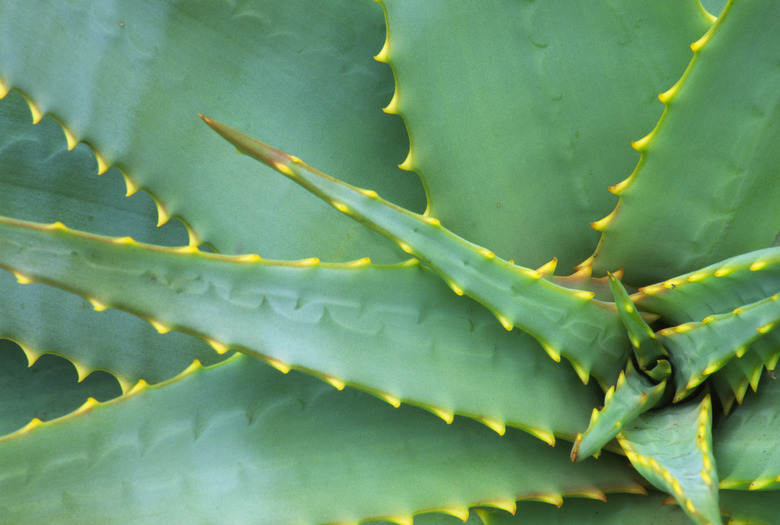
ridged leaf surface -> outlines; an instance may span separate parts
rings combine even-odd
[[[17,93],[11,93],[0,104],[0,215],[47,223],[62,220],[74,228],[112,236],[131,236],[140,241],[163,245],[187,244],[187,234],[182,224],[175,220],[158,229],[155,205],[147,195],[140,193],[125,199],[125,185],[117,169],[111,169],[99,178],[94,154],[83,144],[68,152],[62,128],[49,117],[34,126],[31,121],[29,107]],[[44,353],[55,353],[67,357],[76,364],[80,379],[96,368],[111,371],[127,389],[140,379],[155,383],[169,379],[182,371],[196,358],[209,365],[220,359],[202,340],[178,332],[163,341],[149,324],[123,312],[113,311],[99,315],[84,300],[55,288],[41,285],[19,287],[12,275],[4,272],[0,275],[0,337],[8,337],[22,343],[31,361]]]
[[[554,432],[573,438],[601,396],[596,386],[583,386],[572,371],[551,361],[527,334],[505,331],[487,310],[467,298],[455,297],[435,275],[416,264],[377,267],[363,260],[351,265],[322,265],[315,261],[284,263],[205,254],[191,249],[175,250],[139,245],[125,239],[113,240],[75,233],[60,226],[44,226],[0,219],[0,265],[25,278],[55,284],[88,297],[98,309],[120,308],[150,320],[159,331],[183,330],[207,339],[219,352],[231,347],[263,357],[279,369],[302,368],[342,389],[346,383],[374,392],[395,406],[404,401],[426,406],[450,422],[455,412],[477,418],[502,434],[506,425],[524,427],[552,444]]]
[[[773,378],[765,378],[761,383],[761,388],[756,392],[748,395],[740,407],[722,421],[713,432],[715,455],[721,479],[721,488],[759,490],[778,489],[780,485],[780,453],[777,446],[777,439],[780,434],[780,415],[777,408],[780,404],[780,388],[778,380]]]
[[[729,4],[707,35],[694,44],[695,56],[682,78],[660,96],[667,108],[651,134],[633,144],[643,154],[633,174],[614,188],[621,200],[611,215],[596,225],[603,235],[592,263],[597,273],[624,267],[626,281],[635,285],[659,281],[741,253],[771,246],[780,229],[780,186],[777,182],[778,151],[780,147],[780,75],[776,51],[780,45],[780,3],[761,0],[740,0]],[[685,201],[669,206],[670,196],[686,195]]]
[[[429,193],[429,212],[455,233],[523,266],[536,267],[557,256],[564,272],[590,255],[599,236],[587,225],[613,209],[615,200],[605,189],[630,173],[638,158],[628,144],[655,124],[663,109],[654,96],[677,80],[692,56],[688,44],[703,35],[711,23],[695,1],[657,2],[652,0],[574,3],[498,1],[471,2],[383,0],[387,18],[388,40],[379,58],[391,64],[396,76],[396,93],[387,110],[405,117],[412,149],[403,167],[419,172]]]
[[[694,522],[703,525],[721,524],[718,497],[718,477],[713,452],[711,429],[712,421],[712,410],[709,396],[705,396],[702,402],[664,408],[653,412],[647,412],[637,418],[617,436],[633,466],[656,487],[672,495]]]
[[[383,40],[382,9],[372,2],[336,1],[244,2],[239,5],[222,0],[170,0],[147,3],[125,0],[106,6],[85,0],[52,3],[34,0],[28,2],[0,1],[0,85],[22,91],[34,103],[37,113],[50,113],[67,127],[71,141],[87,141],[101,154],[101,167],[118,166],[129,176],[133,188],[148,189],[161,202],[162,222],[168,216],[183,216],[199,241],[208,242],[224,253],[258,253],[275,258],[321,257],[327,260],[349,260],[367,255],[397,261],[395,246],[339,216],[309,196],[290,191],[290,182],[274,179],[262,180],[247,174],[248,160],[226,156],[197,118],[199,111],[241,123],[258,134],[275,136],[281,144],[317,160],[323,168],[357,176],[352,182],[365,183],[360,174],[368,174],[371,185],[401,204],[418,210],[425,206],[422,188],[417,178],[394,167],[402,161],[408,144],[400,120],[380,113],[392,94],[391,69],[372,60]]]
[[[75,519],[95,523],[121,519],[135,523],[159,523],[163,521],[270,523],[354,522],[373,517],[398,517],[409,521],[412,513],[424,510],[446,509],[467,514],[466,505],[491,502],[505,506],[522,497],[560,498],[562,494],[578,492],[601,498],[603,489],[639,490],[631,473],[618,458],[602,458],[597,467],[571,464],[563,447],[554,449],[516,430],[502,437],[473,421],[458,419],[451,426],[414,407],[395,408],[357,391],[339,392],[322,382],[294,372],[286,377],[249,356],[239,355],[210,369],[194,367],[177,379],[150,388],[141,384],[128,395],[107,404],[88,403],[71,416],[48,423],[32,424],[15,434],[0,439],[0,516],[9,521],[49,522]],[[409,475],[421,470],[427,473],[424,477]]]
[[[627,352],[623,326],[613,306],[594,299],[594,292],[572,290],[541,278],[541,273],[502,259],[486,248],[471,243],[443,227],[437,218],[414,213],[389,203],[372,190],[357,188],[316,170],[299,159],[275,149],[217,121],[204,117],[205,121],[223,137],[244,153],[273,168],[349,216],[367,225],[395,242],[404,250],[438,273],[456,294],[470,296],[493,312],[507,330],[517,327],[532,335],[556,362],[565,355],[585,384],[592,373],[603,385],[616,379]]]

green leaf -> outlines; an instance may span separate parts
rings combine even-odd
[[[259,356],[284,372],[294,367],[313,373],[340,389],[350,385],[370,391],[397,407],[402,401],[424,406],[450,422],[456,413],[476,418],[502,434],[506,425],[521,427],[553,445],[556,434],[571,438],[587,424],[587,416],[600,399],[598,387],[582,385],[571,370],[552,363],[526,333],[504,331],[487,311],[469,299],[454,296],[434,274],[413,263],[397,266],[375,266],[363,259],[347,265],[325,265],[312,260],[289,263],[265,261],[256,256],[230,257],[203,253],[190,248],[172,249],[140,245],[127,239],[109,239],[73,232],[60,225],[44,226],[0,218],[0,267],[12,269],[23,282],[32,279],[54,284],[87,297],[97,309],[120,308],[149,320],[162,334],[176,328],[202,337],[220,352],[233,348]],[[102,359],[109,361],[127,358],[106,352]],[[164,340],[154,346],[165,360]]]
[[[603,408],[592,412],[590,424],[582,434],[578,434],[571,455],[573,461],[582,460],[599,452],[603,446],[616,437],[623,428],[641,414],[655,407],[662,398],[666,385],[666,378],[656,384],[637,371],[629,360],[626,370],[621,372],[616,385],[610,388],[606,394]]]
[[[383,0],[389,30],[387,42],[379,58],[391,64],[396,76],[396,92],[386,111],[402,115],[409,130],[411,150],[403,166],[421,174],[429,196],[429,213],[458,235],[487,248],[503,258],[534,268],[556,257],[566,270],[591,255],[599,235],[587,225],[613,208],[616,200],[604,189],[627,176],[639,156],[628,147],[630,140],[640,136],[656,122],[663,108],[654,96],[678,79],[690,59],[688,44],[701,36],[712,23],[695,1],[657,2],[653,0],[581,3],[527,2],[496,0],[473,2]],[[330,170],[306,154],[308,160],[328,173],[342,173]],[[264,135],[287,151],[306,152],[288,149],[272,135]]]
[[[503,260],[487,249],[468,242],[444,228],[436,218],[416,214],[385,201],[374,191],[357,188],[315,170],[296,157],[290,156],[247,136],[224,124],[203,117],[206,122],[240,151],[273,168],[349,216],[369,226],[395,242],[406,252],[415,256],[425,265],[438,272],[456,294],[470,296],[491,310],[507,330],[517,327],[532,335],[556,362],[563,356],[569,359],[580,378],[586,384],[591,374],[604,385],[616,378],[626,358],[625,334],[621,323],[612,305],[596,301],[592,292],[570,290],[543,278],[540,273]]]
[[[734,255],[771,246],[780,229],[780,187],[777,183],[777,152],[780,147],[780,128],[776,125],[780,109],[780,77],[777,73],[776,49],[780,46],[780,3],[770,0],[743,0],[730,3],[707,34],[692,45],[694,57],[682,78],[660,97],[667,107],[654,131],[633,145],[643,154],[633,174],[613,189],[621,198],[613,213],[596,224],[603,235],[592,263],[596,273],[624,267],[626,281],[635,284],[651,283],[699,268]],[[685,194],[685,200],[678,205],[670,205],[670,198]]]
[[[0,214],[40,222],[53,222],[61,218],[76,228],[110,236],[130,236],[141,241],[168,246],[187,244],[187,231],[179,221],[172,221],[158,229],[155,205],[147,195],[141,193],[125,199],[125,185],[119,171],[114,168],[98,178],[95,157],[84,144],[69,152],[61,127],[48,117],[34,126],[30,121],[29,108],[20,95],[12,92],[0,104]],[[164,341],[148,323],[123,312],[113,311],[100,315],[84,300],[55,288],[39,285],[19,287],[12,275],[3,272],[0,276],[0,335],[21,343],[31,363],[45,353],[57,353],[73,361],[81,380],[95,370],[107,370],[118,378],[125,390],[141,379],[154,383],[173,378],[196,359],[208,365],[221,359],[202,341],[182,333],[173,334]]]
[[[598,501],[573,499],[567,500],[561,508],[554,508],[537,502],[518,502],[516,515],[512,516],[507,512],[490,509],[479,510],[486,525],[524,525],[529,523],[551,525],[623,525],[630,523],[676,525],[689,525],[690,521],[680,507],[669,503],[665,495],[653,493],[647,496],[615,494],[608,497],[606,504]],[[774,525],[780,510],[780,500],[774,492],[746,492],[722,491],[721,496],[722,512],[730,517],[729,524]]]
[[[574,499],[566,501],[560,509],[533,502],[519,502],[514,517],[507,512],[490,509],[483,509],[479,512],[486,525],[524,525],[528,523],[543,523],[547,525],[622,525],[628,523],[646,523],[670,525],[689,525],[690,521],[678,505],[670,505],[663,495],[655,493],[648,496],[616,494],[610,495],[606,504],[596,501]],[[752,493],[725,491],[720,495],[724,513],[730,517],[729,524],[774,525],[780,512],[780,498],[770,492],[756,492]]]
[[[740,306],[755,302],[780,291],[780,247],[773,247],[742,254],[734,257],[660,283],[642,288],[631,298],[638,307],[661,315],[666,319],[677,324],[702,320],[707,316],[729,312]]]
[[[767,333],[760,336],[749,345],[744,355],[736,359],[732,359],[713,375],[714,384],[722,392],[727,384],[734,394],[729,397],[741,404],[743,398],[749,385],[753,391],[757,391],[764,369],[774,372],[780,355],[780,328],[776,327]],[[727,414],[729,406],[725,406],[725,411]]]
[[[121,389],[115,378],[105,372],[96,372],[80,381],[76,371],[71,363],[57,356],[49,355],[43,357],[30,366],[22,350],[13,341],[0,339],[0,436],[14,431],[22,427],[34,418],[48,420],[65,415],[76,409],[91,396],[104,402],[121,394]]]
[[[374,3],[348,0],[245,3],[237,5],[209,0],[140,2],[120,0],[108,7],[84,0],[53,4],[44,0],[0,3],[0,96],[8,89],[18,89],[33,102],[36,115],[50,114],[64,124],[71,143],[86,141],[99,153],[101,170],[114,165],[128,175],[128,190],[147,189],[160,203],[160,223],[172,216],[182,217],[192,229],[193,244],[205,242],[226,253],[262,253],[265,257],[294,259],[314,256],[345,261],[368,255],[382,261],[400,261],[398,250],[382,238],[335,214],[314,198],[292,190],[289,181],[274,179],[263,181],[248,174],[250,163],[241,157],[226,158],[196,117],[203,111],[239,123],[254,133],[273,136],[285,147],[302,152],[328,170],[341,173],[357,184],[369,184],[405,206],[421,210],[426,203],[420,180],[395,168],[404,157],[408,142],[400,118],[383,115],[380,109],[391,98],[393,83],[390,69],[371,58],[380,50],[384,36],[382,10]]]
[[[466,517],[468,505],[489,504],[512,508],[517,497],[545,498],[560,502],[561,494],[585,494],[603,499],[602,489],[641,490],[618,457],[600,459],[597,467],[570,463],[564,448],[554,449],[516,430],[501,437],[475,422],[460,418],[448,426],[433,416],[413,407],[394,408],[358,391],[339,392],[321,382],[294,372],[285,377],[253,358],[240,354],[207,370],[195,365],[177,379],[151,387],[140,384],[127,395],[106,404],[89,402],[73,414],[50,423],[33,423],[16,433],[0,439],[0,509],[5,520],[41,522],[77,520],[89,522],[111,521],[120,515],[125,522],[146,523],[165,521],[256,522],[258,517],[269,523],[355,522],[367,518],[392,517],[407,524],[414,512],[441,510]],[[426,472],[425,476],[409,476],[414,472]]]
[[[728,361],[724,366],[713,375],[711,383],[718,395],[723,405],[723,411],[725,415],[730,411],[734,401],[741,404],[749,386],[755,391],[757,389],[758,381],[764,369],[764,364],[756,352],[748,351],[742,357]]]
[[[606,502],[577,499],[566,500],[561,508],[555,508],[535,502],[518,502],[516,515],[512,516],[508,512],[491,509],[485,509],[479,511],[486,525],[518,525],[533,524],[556,525],[625,525],[629,523],[677,525],[690,525],[690,520],[679,506],[664,504],[665,495],[652,493],[648,495],[629,495],[619,494],[609,495]]]
[[[619,434],[618,438],[633,466],[656,487],[673,495],[683,509],[695,522],[703,525],[721,523],[718,501],[718,476],[712,450],[712,410],[709,396],[705,396],[701,404],[691,403],[646,413],[638,417]]]
[[[713,442],[718,469],[721,477],[720,488],[756,490],[778,489],[780,478],[780,451],[777,446],[777,437],[780,433],[780,415],[777,408],[780,404],[780,386],[775,378],[766,378],[762,383],[762,388],[754,393],[747,395],[740,408],[724,419],[713,431]]]
[[[780,322],[780,292],[765,299],[736,309],[730,313],[710,316],[698,323],[688,323],[659,331],[657,335],[659,341],[668,349],[675,374],[675,402],[685,397],[709,375],[721,368],[730,360],[746,353],[749,344],[770,331]]]
[[[780,500],[775,492],[753,492],[721,491],[721,503],[724,513],[731,517],[730,523],[736,524],[765,525],[772,525],[780,513]]]
[[[615,302],[617,311],[628,333],[629,339],[633,347],[634,353],[641,371],[647,371],[656,367],[656,363],[662,358],[667,356],[665,349],[657,340],[653,331],[645,321],[639,312],[625,289],[613,274],[609,274],[609,283]],[[662,380],[658,376],[657,381]]]

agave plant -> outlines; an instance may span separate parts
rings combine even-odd
[[[0,1],[0,268],[0,361],[0,523],[353,523],[380,519],[401,524],[510,523],[777,523],[780,473],[780,392],[773,371],[780,355],[780,186],[777,182],[780,4],[773,0],[736,0],[704,9],[698,1],[614,0],[587,2],[348,0],[288,2]]]

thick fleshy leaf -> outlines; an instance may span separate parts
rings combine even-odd
[[[114,377],[104,372],[93,373],[79,382],[78,374],[70,362],[57,356],[49,355],[43,357],[30,367],[22,349],[10,340],[0,339],[0,436],[10,433],[24,426],[33,418],[48,420],[65,415],[75,410],[91,396],[103,402],[122,394],[120,386]]]
[[[627,355],[625,331],[613,305],[594,300],[594,293],[569,289],[542,278],[540,272],[519,266],[495,256],[493,252],[462,239],[442,226],[437,218],[416,214],[385,201],[375,191],[357,188],[317,171],[300,160],[249,137],[226,125],[204,117],[205,121],[224,138],[244,153],[273,168],[349,216],[369,226],[395,242],[403,249],[437,272],[457,295],[468,295],[492,311],[507,330],[517,327],[532,335],[555,361],[564,356],[571,362],[580,377],[586,384],[591,374],[604,385],[616,379]]]
[[[485,525],[478,513],[472,510],[465,514],[462,510],[456,513],[438,512],[423,513],[414,516],[412,521],[400,524],[403,525]],[[398,525],[398,521],[378,520],[371,520],[360,525]],[[467,515],[467,520],[462,519]]]
[[[718,500],[718,476],[712,450],[712,412],[709,395],[702,402],[670,407],[653,412],[647,412],[637,418],[617,436],[633,466],[656,487],[673,495],[685,512],[697,523],[704,525],[721,524]]]
[[[187,232],[178,220],[157,228],[156,206],[147,195],[140,193],[125,199],[125,185],[118,170],[113,169],[98,178],[94,154],[83,144],[69,152],[61,127],[48,117],[34,126],[30,120],[29,108],[20,95],[12,92],[0,103],[0,215],[46,223],[62,220],[75,228],[110,236],[131,236],[139,241],[168,246],[187,244]],[[8,337],[22,344],[31,362],[45,352],[65,356],[74,363],[81,379],[96,369],[111,371],[127,389],[141,379],[154,383],[173,378],[196,359],[208,365],[222,359],[203,341],[178,332],[164,341],[149,324],[123,312],[113,311],[100,316],[84,300],[55,288],[39,285],[20,287],[11,275],[4,272],[0,276],[0,337]]]
[[[36,222],[53,222],[60,220],[78,229],[108,236],[131,235],[140,242],[170,246],[179,246],[188,242],[187,231],[179,221],[172,221],[162,227],[156,227],[157,213],[153,200],[144,192],[125,198],[126,186],[118,169],[112,169],[100,176],[94,153],[83,143],[70,150],[61,126],[50,118],[45,118],[36,124],[32,123],[28,104],[18,93],[10,92],[0,103],[0,215]]]
[[[678,505],[669,504],[667,496],[654,493],[648,496],[615,494],[608,497],[606,503],[586,500],[567,500],[560,509],[533,502],[519,502],[514,516],[502,511],[486,509],[479,511],[486,525],[520,525],[533,524],[556,525],[625,525],[630,523],[668,525],[690,525],[690,520]],[[780,512],[780,500],[774,492],[747,492],[722,491],[721,498],[722,513],[730,517],[729,525],[774,525]]]
[[[617,311],[628,333],[640,370],[647,371],[655,368],[659,360],[667,356],[665,349],[657,340],[653,331],[639,312],[625,289],[613,274],[609,274],[609,283],[615,302]],[[654,377],[658,382],[662,377]]]
[[[748,395],[740,407],[722,421],[713,431],[713,444],[721,480],[720,484],[721,488],[757,490],[774,489],[780,488],[780,450],[777,446],[777,440],[780,433],[780,413],[777,408],[780,404],[780,381],[772,377],[763,379],[760,390]]]
[[[609,212],[616,200],[605,189],[626,177],[639,158],[627,145],[652,127],[661,114],[662,106],[654,96],[677,80],[692,56],[689,47],[712,23],[694,0],[667,2],[627,0],[608,2],[519,2],[512,0],[492,0],[473,2],[383,0],[388,26],[388,40],[379,58],[391,64],[396,76],[397,89],[387,111],[402,115],[410,131],[411,152],[402,166],[419,172],[429,193],[429,213],[459,235],[523,266],[536,267],[556,256],[565,270],[589,257],[599,237],[587,224]],[[274,136],[262,135],[289,152]],[[307,156],[312,164],[326,168]]]
[[[780,75],[777,71],[777,50],[780,45],[780,3],[772,0],[741,0],[730,3],[707,34],[693,44],[694,58],[682,78],[660,97],[667,107],[655,129],[633,146],[643,154],[633,174],[612,189],[621,198],[613,213],[595,224],[603,234],[592,263],[596,273],[624,267],[626,282],[639,285],[660,281],[741,253],[771,246],[780,230],[780,186],[777,182],[777,152],[780,148],[780,128],[776,125],[780,112]],[[685,195],[685,201],[671,206],[670,197]]]
[[[404,525],[485,525],[482,520],[476,512],[472,510],[468,513],[468,519],[463,520],[464,515],[461,509],[456,515],[444,512],[426,512],[422,514],[417,514],[412,521],[401,524]],[[376,520],[372,520],[360,525],[398,525],[398,521]]]
[[[730,360],[745,353],[749,345],[763,335],[773,330],[780,322],[780,292],[762,300],[736,309],[730,313],[710,316],[698,323],[688,323],[661,330],[657,334],[658,340],[668,349],[675,374],[675,401],[684,398],[709,375],[721,368]]]
[[[61,225],[45,226],[0,219],[0,266],[13,270],[22,281],[33,279],[56,285],[86,296],[98,310],[117,307],[147,319],[163,334],[175,328],[200,336],[221,352],[231,347],[260,356],[284,372],[294,367],[313,373],[339,388],[349,384],[375,393],[396,407],[401,401],[422,405],[450,422],[456,413],[476,418],[502,434],[506,425],[522,427],[552,444],[556,433],[571,438],[587,424],[587,416],[601,399],[598,387],[581,385],[573,371],[548,359],[528,334],[505,331],[487,310],[467,298],[454,296],[434,274],[414,263],[398,266],[374,266],[364,259],[349,265],[324,265],[312,260],[289,263],[264,261],[255,256],[231,257],[203,253],[192,249],[170,249],[140,245],[127,239],[109,239],[72,232]],[[107,354],[105,360],[126,358]]]
[[[678,324],[701,321],[707,316],[729,312],[738,307],[763,299],[780,291],[780,247],[773,247],[740,255],[695,271],[641,289],[631,297],[634,303],[641,308],[662,315],[667,321]]]
[[[571,453],[572,461],[582,460],[597,453],[610,441],[615,438],[620,431],[636,417],[657,405],[663,396],[666,385],[666,378],[657,383],[648,379],[641,373],[637,371],[629,361],[626,371],[621,371],[617,384],[609,389],[606,394],[603,408],[599,410],[594,409],[589,426],[582,434],[578,434]]]
[[[339,392],[324,383],[294,372],[286,377],[249,356],[238,355],[208,370],[194,366],[177,379],[150,388],[141,383],[128,395],[106,404],[90,402],[73,414],[50,423],[32,423],[20,431],[0,439],[0,512],[9,521],[46,522],[77,519],[88,522],[110,521],[119,516],[132,523],[158,523],[162,520],[255,523],[260,515],[266,523],[355,522],[366,518],[395,517],[406,523],[416,511],[444,509],[468,515],[468,504],[514,505],[515,498],[532,497],[559,501],[562,495],[580,493],[603,499],[603,490],[641,490],[618,457],[600,459],[597,467],[570,463],[564,448],[552,448],[515,430],[502,437],[472,421],[461,418],[449,425],[414,407],[394,408],[358,391]]]
[[[275,258],[322,257],[329,260],[350,260],[364,256],[398,261],[397,249],[377,235],[339,216],[310,196],[292,190],[290,182],[272,178],[264,180],[246,173],[253,169],[247,159],[221,156],[222,149],[202,126],[196,114],[206,112],[237,123],[257,134],[274,137],[285,147],[301,152],[328,170],[341,173],[355,183],[372,186],[405,206],[422,210],[426,200],[418,178],[397,169],[408,144],[400,118],[384,115],[380,108],[390,100],[393,86],[391,70],[371,58],[381,49],[384,33],[381,7],[372,2],[336,1],[243,2],[239,5],[213,0],[164,0],[148,3],[126,0],[96,4],[88,0],[52,3],[42,0],[0,2],[0,94],[11,88],[20,90],[33,102],[36,115],[50,113],[66,126],[70,142],[87,141],[100,155],[101,167],[118,166],[129,176],[129,190],[148,189],[161,203],[161,223],[169,216],[182,216],[198,239],[226,253],[258,253]]]
[[[764,371],[767,370],[773,373],[780,358],[780,327],[776,327],[767,333],[762,335],[750,344],[744,354],[736,359],[732,359],[712,376],[714,385],[722,400],[727,399],[724,403],[724,412],[727,413],[730,408],[729,403],[735,401],[741,404],[743,398],[749,386],[753,391],[757,391]]]
[[[743,356],[729,361],[713,375],[711,383],[723,406],[724,415],[729,413],[735,400],[740,405],[749,387],[755,391],[764,368],[764,363],[755,352],[747,351]]]
[[[563,506],[558,509],[535,502],[518,502],[517,511],[514,516],[507,512],[491,509],[479,510],[485,525],[524,525],[528,524],[561,525],[624,525],[632,523],[643,524],[690,525],[690,520],[678,505],[663,505],[666,496],[654,492],[649,495],[630,495],[616,494],[608,496],[606,502],[573,499],[565,501]]]

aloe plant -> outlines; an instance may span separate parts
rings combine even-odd
[[[780,394],[773,371],[780,355],[780,186],[777,182],[780,4],[771,0],[737,0],[704,8],[697,0],[572,2],[354,0],[275,2],[42,2],[0,1],[0,268],[0,361],[0,522],[357,523],[376,519],[399,523],[771,523],[778,517]]]

